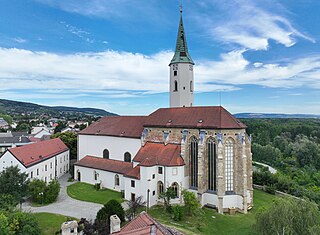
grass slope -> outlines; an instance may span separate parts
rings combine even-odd
[[[62,223],[67,221],[69,219],[73,219],[77,220],[75,218],[71,218],[63,215],[48,213],[35,213],[34,215],[36,218],[39,224],[41,230],[41,234],[44,235],[51,235],[55,234],[55,232],[60,230],[61,226]]]
[[[121,197],[121,193],[107,189],[103,189],[98,191],[94,189],[94,186],[90,184],[79,182],[76,183],[68,186],[67,188],[67,192],[69,196],[73,198],[78,200],[92,202],[102,204],[106,204],[109,200],[114,199],[115,199],[121,203],[123,200]]]
[[[254,192],[254,208],[246,215],[238,213],[232,216],[226,214],[222,215],[211,209],[204,208],[203,213],[198,223],[194,218],[184,217],[182,221],[178,222],[174,222],[171,218],[171,215],[165,212],[163,207],[159,206],[155,206],[148,211],[150,214],[160,222],[169,226],[175,227],[180,230],[188,234],[205,234],[234,235],[257,235],[253,230],[253,226],[255,222],[255,215],[260,208],[264,207],[268,207],[276,197],[276,196],[268,194],[262,191],[256,190]]]

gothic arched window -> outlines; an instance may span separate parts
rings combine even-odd
[[[233,141],[230,139],[228,139],[225,143],[225,190],[226,192],[230,192],[234,190],[234,184],[233,186],[234,176],[234,163],[233,165],[234,157],[234,148]]]
[[[109,159],[109,150],[108,149],[104,149],[103,152],[103,158],[108,159]]]
[[[179,196],[179,187],[178,183],[174,182],[171,187],[173,190],[175,198],[178,198]]]
[[[158,191],[158,195],[159,195],[164,192],[164,187],[163,182],[159,181],[158,181],[157,185]]]
[[[209,139],[207,142],[207,147],[206,145],[207,153],[207,172],[208,186],[208,190],[212,191],[216,191],[216,145],[213,139]]]
[[[119,174],[118,176],[116,173],[115,178],[115,186],[119,186],[120,184]]]
[[[178,91],[178,83],[175,79],[174,84],[174,91]]]
[[[190,161],[190,187],[193,188],[197,188],[198,186],[198,140],[194,137],[192,137],[190,141]]]
[[[124,161],[127,162],[131,162],[131,154],[128,152],[127,151],[124,155]]]

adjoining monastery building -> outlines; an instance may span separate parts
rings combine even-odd
[[[60,177],[69,171],[69,150],[67,146],[58,138],[53,139],[31,144],[25,145],[20,147],[10,148],[6,150],[4,154],[0,157],[1,165],[0,172],[11,166],[17,166],[23,172],[27,173],[29,179],[41,179],[47,182]]]
[[[246,126],[235,118],[221,106],[193,107],[193,93],[194,89],[193,70],[194,64],[188,51],[181,12],[178,35],[175,53],[170,65],[170,108],[161,108],[147,116],[120,116],[104,117],[79,133],[78,138],[78,161],[75,165],[75,179],[92,184],[101,183],[102,187],[124,192],[125,199],[132,200],[141,195],[150,207],[159,202],[158,195],[169,187],[174,189],[176,196],[173,203],[183,203],[181,191],[186,189],[195,193],[203,206],[209,206],[217,208],[218,212],[222,213],[230,208],[246,213],[253,205],[252,170],[252,159],[250,137],[245,133]]]

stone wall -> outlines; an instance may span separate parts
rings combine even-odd
[[[143,139],[143,145],[146,141],[155,142],[162,142],[166,144],[170,143],[177,144],[181,144],[181,155],[185,162],[185,177],[188,177],[190,173],[189,154],[190,156],[190,139],[194,136],[198,141],[198,198],[202,201],[202,195],[208,191],[207,156],[206,144],[209,138],[213,139],[216,145],[216,180],[217,188],[216,193],[219,199],[218,211],[223,212],[223,199],[225,195],[225,144],[226,140],[231,139],[234,147],[234,157],[233,161],[234,171],[234,194],[242,196],[243,200],[243,204],[240,210],[246,213],[248,207],[253,205],[252,199],[253,195],[252,180],[252,161],[251,144],[249,138],[246,134],[244,129],[227,129],[223,130],[211,129],[196,129],[168,128],[147,127],[146,130],[147,135]],[[250,198],[249,203],[247,198],[248,194]],[[202,204],[206,204],[205,200]]]

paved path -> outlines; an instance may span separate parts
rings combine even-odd
[[[276,174],[277,172],[278,171],[274,168],[268,165],[263,163],[253,161],[255,162],[253,163],[259,164],[257,165],[261,165],[267,167],[269,171],[273,174]]]
[[[29,202],[23,203],[22,208],[25,211],[36,212],[34,213],[41,212],[46,212],[60,214],[77,218],[85,218],[89,219],[94,220],[98,211],[100,210],[103,205],[95,203],[87,202],[82,201],[74,199],[68,196],[67,191],[67,186],[75,182],[66,182],[71,175],[67,174],[62,177],[59,180],[61,188],[59,196],[56,202],[53,203],[46,206],[38,207],[32,207]]]

